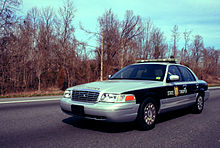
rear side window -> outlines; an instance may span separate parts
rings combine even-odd
[[[186,81],[195,81],[195,79],[191,72],[186,68],[181,66],[179,66],[180,71],[183,77],[183,80]]]

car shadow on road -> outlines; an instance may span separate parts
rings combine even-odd
[[[189,114],[193,114],[191,108],[186,108],[182,109],[173,111],[160,114],[158,116],[156,124],[164,122],[171,120],[178,119],[176,118],[182,117]]]
[[[116,123],[100,121],[86,119],[82,117],[74,116],[67,118],[62,120],[62,122],[66,124],[71,125],[74,127],[78,128],[92,130],[107,133],[118,133],[127,132],[135,130],[138,130],[138,128],[135,122],[120,123]],[[157,124],[168,121],[171,122],[173,122],[169,120],[173,120],[191,113],[192,112],[188,109],[183,109],[172,112],[164,113],[159,115],[158,118],[158,120],[156,122],[156,127],[154,128],[157,128]]]
[[[72,117],[67,118],[61,121],[67,124],[71,125],[75,127],[83,129],[87,129],[97,131],[108,133],[117,133],[126,132],[130,131],[135,130],[135,122],[120,123],[116,123],[100,121],[85,119],[81,117],[76,116],[72,116]]]

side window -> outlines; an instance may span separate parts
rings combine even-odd
[[[175,66],[169,66],[168,73],[168,79],[169,77],[169,76],[174,75],[178,75],[179,77],[179,81],[182,81],[182,77],[177,67]]]
[[[185,81],[195,81],[195,79],[191,72],[187,69],[185,67],[179,66],[180,71],[182,74],[184,82]]]

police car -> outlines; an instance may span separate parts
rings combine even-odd
[[[89,83],[68,88],[64,93],[64,95],[60,101],[60,106],[63,111],[64,112],[70,115],[76,115],[91,119],[118,122],[123,122],[136,121],[141,130],[145,130],[152,129],[155,125],[155,121],[160,113],[171,111],[186,107],[192,106],[193,111],[196,113],[201,113],[204,107],[204,102],[208,99],[209,95],[208,87],[206,82],[198,79],[196,75],[187,67],[176,63],[176,60],[173,59],[163,60],[141,60],[134,64],[125,67],[116,73],[107,80],[103,81]]]

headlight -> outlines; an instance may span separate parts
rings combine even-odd
[[[70,90],[66,90],[64,93],[64,96],[62,97],[67,98],[71,98],[71,91]]]
[[[122,102],[135,102],[136,100],[135,96],[132,94],[110,94],[104,93],[101,97],[100,101],[103,102],[120,103],[119,102],[121,103]]]

